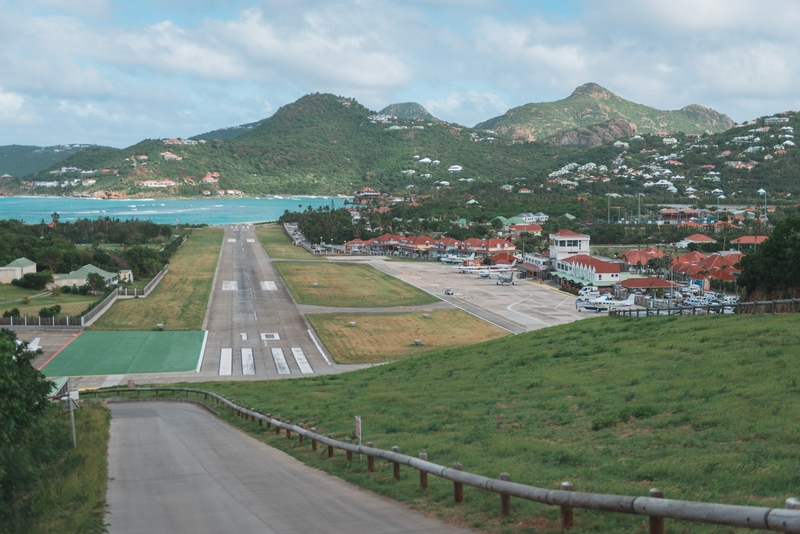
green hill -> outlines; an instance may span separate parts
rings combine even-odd
[[[517,482],[555,489],[566,479],[579,491],[646,496],[651,487],[660,487],[668,498],[783,508],[785,499],[796,495],[800,480],[800,450],[796,447],[800,407],[800,372],[795,364],[800,334],[794,315],[710,316],[638,319],[601,318],[591,319],[341,375],[271,382],[269,389],[258,383],[209,383],[191,386],[216,391],[254,409],[293,421],[307,422],[339,439],[353,436],[353,415],[361,415],[366,440],[385,450],[397,445],[407,455],[425,451],[432,462],[448,466],[461,461],[465,470],[494,478],[506,471]],[[532,525],[545,532],[558,531],[558,509],[514,500],[510,521],[497,521],[497,495],[468,488],[465,504],[452,505],[452,484],[432,477],[427,492],[420,492],[415,472],[403,467],[401,481],[393,481],[389,462],[376,461],[376,473],[368,475],[363,464],[326,460],[324,454],[264,431],[257,425],[237,419],[235,423],[309,463],[351,481],[480,530],[521,533]],[[576,510],[576,524],[581,532],[634,532],[646,528],[647,518]],[[722,529],[669,521],[674,531],[728,532]]]
[[[256,122],[214,130],[201,134],[193,136],[189,139],[198,140],[202,139],[209,140],[230,140],[245,133],[259,125],[263,121],[258,121]]]
[[[407,103],[398,103],[387,106],[379,112],[380,114],[393,116],[402,119],[421,119],[427,121],[440,121],[438,119],[429,113],[427,109],[416,103],[411,102]]]
[[[88,145],[79,145],[61,145],[46,147],[15,145],[0,146],[0,176],[8,174],[14,178],[36,173],[51,166],[88,147]]]
[[[726,130],[734,125],[730,118],[713,110],[697,105],[691,105],[676,111],[663,111],[625,100],[596,84],[590,83],[578,87],[568,98],[559,101],[544,103],[532,103],[511,109],[503,115],[478,124],[474,128],[494,131],[527,141],[544,140],[564,134],[573,130],[600,125],[612,120],[626,121],[630,132],[644,134],[659,131],[694,133],[713,133]],[[582,144],[597,146],[604,140],[602,134],[599,139],[589,136]],[[566,143],[559,139],[555,144],[579,144]]]

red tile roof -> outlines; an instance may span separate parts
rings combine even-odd
[[[620,285],[629,289],[668,289],[678,285],[672,282],[658,278],[649,277],[647,278],[630,278],[620,283]]]
[[[579,265],[594,267],[595,272],[600,273],[618,273],[622,270],[620,264],[605,261],[595,257],[583,254],[576,255],[566,258],[562,261]]]
[[[692,242],[710,243],[714,243],[717,241],[712,238],[702,234],[694,234],[683,239]]]

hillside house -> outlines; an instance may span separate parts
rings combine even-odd
[[[177,184],[171,180],[166,179],[164,180],[146,180],[141,183],[141,187],[154,188],[162,188],[173,187]]]
[[[15,260],[3,267],[0,267],[0,284],[10,284],[13,279],[21,279],[26,274],[36,272],[36,263],[26,258],[22,257]]]
[[[87,285],[89,273],[95,273],[101,275],[107,285],[117,284],[120,279],[120,273],[112,273],[99,268],[91,264],[87,264],[79,269],[66,274],[53,274],[54,281],[51,285],[62,287],[78,287]],[[126,273],[126,277],[129,275]]]

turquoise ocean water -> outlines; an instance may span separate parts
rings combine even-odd
[[[149,220],[161,224],[198,224],[222,225],[233,223],[275,221],[287,210],[292,211],[305,210],[309,205],[315,208],[333,205],[337,209],[344,205],[344,198],[322,197],[267,196],[259,198],[221,198],[178,200],[146,199],[102,200],[61,197],[0,197],[0,219],[18,219],[27,223],[50,222],[54,212],[59,213],[59,220],[63,222],[74,221],[79,218],[92,219],[103,217],[117,218],[123,220],[132,219]]]

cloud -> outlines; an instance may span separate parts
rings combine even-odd
[[[21,95],[11,92],[5,92],[0,86],[0,117],[4,120],[9,120],[15,118],[22,109],[26,99]]]
[[[431,114],[445,120],[462,123],[470,126],[503,113],[509,108],[498,95],[490,93],[480,93],[476,91],[452,91],[448,96],[438,100],[426,100],[424,106]]]
[[[105,16],[108,12],[108,0],[25,0],[31,6],[41,6],[61,9],[66,11],[94,17]]]

